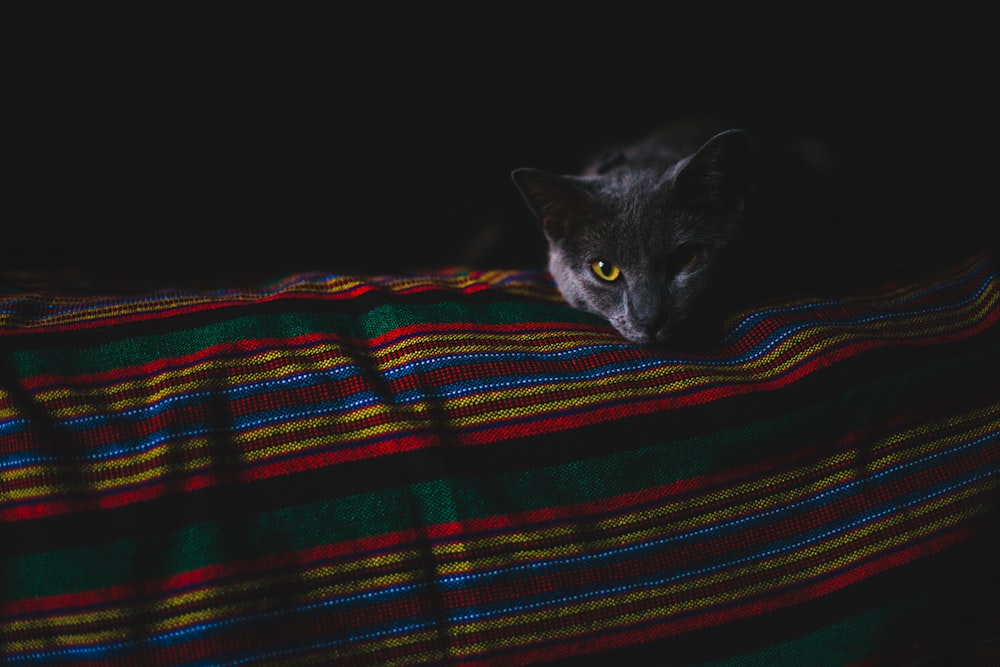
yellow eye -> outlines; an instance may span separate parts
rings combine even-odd
[[[605,281],[612,282],[618,279],[620,275],[620,269],[612,263],[601,260],[597,260],[591,263],[591,270],[600,278]]]

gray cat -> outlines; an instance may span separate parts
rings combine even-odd
[[[796,236],[780,226],[802,214],[796,207],[808,190],[786,183],[786,193],[770,202],[781,201],[780,211],[768,210],[768,196],[759,196],[759,169],[746,132],[728,129],[705,138],[689,128],[666,129],[632,146],[610,152],[578,176],[557,175],[536,169],[516,169],[511,175],[527,204],[540,222],[549,244],[549,270],[569,304],[605,317],[627,340],[642,344],[709,344],[716,339],[721,318],[754,295],[764,294],[777,278],[789,275],[786,259],[793,254],[802,266],[820,267],[801,249],[781,247]],[[782,222],[767,232],[761,230],[759,217]]]

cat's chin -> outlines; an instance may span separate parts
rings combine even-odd
[[[668,332],[654,334],[643,333],[633,336],[625,336],[629,341],[636,344],[654,347],[664,347],[678,344],[678,338]]]
[[[623,336],[628,342],[639,345],[647,345],[658,344],[655,337],[646,334],[636,335],[630,335],[622,334]]]
[[[662,329],[659,331],[652,333],[639,329],[635,329],[621,324],[612,320],[610,322],[614,328],[618,331],[621,336],[631,343],[641,345],[648,345],[661,346],[669,343],[673,337],[667,329]]]
[[[653,333],[618,326],[615,322],[611,322],[622,337],[633,344],[657,348],[670,348],[680,350],[696,350],[711,346],[718,338],[709,330],[697,327],[681,328],[666,326]]]

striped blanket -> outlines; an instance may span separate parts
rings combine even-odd
[[[0,294],[0,664],[177,665],[616,664],[807,665],[888,664],[992,664],[998,657],[998,486],[1000,482],[1000,291],[992,258],[981,255],[941,273],[836,300],[807,300],[739,313],[716,348],[689,353],[628,345],[605,322],[562,303],[547,275],[533,272],[449,272],[400,278],[302,274],[260,288],[86,296],[7,289]]]

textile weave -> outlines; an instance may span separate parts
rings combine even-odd
[[[381,278],[302,273],[260,288],[85,296],[6,290],[0,306],[0,662],[29,665],[529,664],[539,662],[747,665],[906,664],[936,657],[988,664],[997,657],[996,575],[1000,450],[1000,291],[992,258],[981,255],[941,273],[836,299],[796,301],[738,313],[718,346],[689,352],[629,345],[603,320],[566,306],[543,272],[453,272]]]

